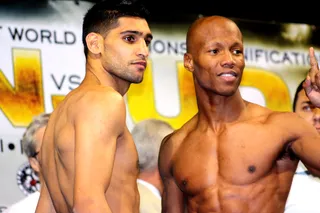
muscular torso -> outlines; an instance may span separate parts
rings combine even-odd
[[[286,148],[291,140],[290,136],[283,134],[284,130],[277,128],[277,126],[267,114],[256,118],[230,124],[225,124],[220,126],[216,129],[207,125],[199,125],[197,116],[183,128],[176,133],[181,140],[177,140],[179,144],[177,149],[172,159],[171,169],[171,173],[176,183],[184,193],[187,201],[187,205],[188,213],[278,213],[283,212],[285,203],[291,184],[292,178],[298,162]]]
[[[42,151],[42,172],[54,205],[57,212],[62,213],[72,212],[73,200],[73,194],[74,172],[75,164],[74,159],[75,153],[75,129],[73,123],[73,115],[77,109],[77,101],[81,98],[82,92],[74,91],[73,94],[66,98],[52,114],[46,131]],[[114,166],[112,172],[111,181],[105,194],[108,204],[113,212],[132,213],[137,213],[139,208],[139,198],[136,180],[138,175],[138,157],[134,143],[128,129],[124,126],[124,132],[117,140]],[[94,143],[94,141],[88,141],[88,143]],[[98,173],[91,175],[100,175]],[[96,183],[87,183],[91,185]]]

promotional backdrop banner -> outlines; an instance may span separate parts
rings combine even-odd
[[[34,116],[44,112],[51,112],[64,97],[69,92],[79,85],[85,74],[85,61],[81,36],[81,32],[83,16],[93,3],[81,1],[78,5],[71,1],[49,1],[40,8],[0,7],[0,144],[0,209],[18,201],[28,194],[39,189],[40,185],[36,176],[29,167],[21,146],[21,139],[23,132]],[[292,101],[296,87],[305,76],[309,66],[308,49],[311,45],[315,47],[317,59],[319,58],[318,47],[319,41],[315,39],[319,32],[319,28],[307,24],[267,23],[239,20],[235,20],[243,32],[244,38],[246,66],[240,88],[243,98],[274,110],[285,111],[291,111]],[[185,36],[190,23],[172,24],[149,23],[155,39],[150,44],[150,55],[146,72],[142,83],[132,85],[125,97],[127,105],[127,124],[130,131],[136,122],[149,118],[156,118],[167,121],[177,129],[195,114],[197,110],[192,74],[183,67],[183,55],[186,50]]]

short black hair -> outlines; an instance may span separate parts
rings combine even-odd
[[[137,17],[148,20],[150,14],[146,7],[143,4],[136,0],[121,0],[119,3],[119,0],[105,0],[100,2],[99,2],[94,5],[89,9],[85,15],[83,20],[82,33],[82,40],[84,47],[84,51],[86,58],[88,53],[88,48],[86,42],[86,37],[89,33],[93,32],[98,33],[104,36],[109,30],[115,28],[117,25],[119,17]]]
[[[299,92],[305,88],[303,88],[303,84],[305,80],[305,79],[301,81],[296,90],[293,102],[293,112],[295,112],[296,103],[297,101]]]

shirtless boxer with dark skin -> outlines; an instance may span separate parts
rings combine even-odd
[[[283,213],[285,204],[299,158],[307,166],[315,170],[320,171],[320,136],[314,127],[296,114],[291,112],[276,112],[242,99],[239,90],[240,82],[245,65],[242,33],[233,21],[224,17],[216,16],[199,18],[191,26],[187,35],[187,52],[184,56],[184,67],[193,73],[198,109],[198,113],[179,129],[166,137],[162,142],[159,159],[159,166],[162,179],[164,183],[164,192],[162,202],[162,213]],[[319,71],[312,47],[310,51],[311,61],[311,69],[305,85],[310,99],[319,107],[320,94],[313,85],[320,84],[318,76]]]
[[[143,79],[149,53],[148,46],[152,39],[152,35],[143,13],[143,9],[140,5],[136,6],[128,1],[118,6],[110,5],[109,1],[98,3],[89,10],[84,19],[83,28],[83,39],[86,57],[86,75],[79,87],[70,92],[54,111],[51,116],[44,137],[46,143],[42,146],[40,162],[45,184],[41,189],[41,194],[36,213],[49,212],[45,207],[48,202],[53,205],[57,213],[106,213],[110,212],[121,213],[139,213],[139,196],[137,187],[138,167],[138,157],[134,142],[126,126],[126,111],[124,97],[131,83],[140,83]]]

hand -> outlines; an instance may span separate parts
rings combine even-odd
[[[310,67],[309,72],[303,85],[304,88],[307,96],[312,103],[314,105],[319,108],[320,106],[320,73],[318,65],[317,59],[315,58],[314,51],[313,47],[310,47],[309,52],[310,59],[310,63],[311,69]]]

